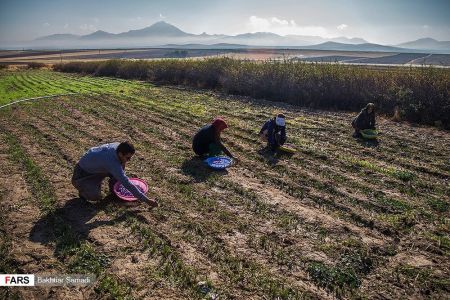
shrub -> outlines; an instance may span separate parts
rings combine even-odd
[[[128,61],[114,60],[95,62],[76,62],[54,65],[55,70],[65,72],[76,72],[101,76],[115,76],[128,79],[148,80],[174,84],[182,84],[196,87],[218,89],[228,93],[248,96],[313,108],[347,110],[358,111],[369,102],[376,103],[378,112],[390,116],[396,111],[396,117],[406,121],[432,125],[439,124],[446,128],[450,128],[450,111],[449,92],[450,70],[430,67],[410,68],[393,67],[383,68],[335,64],[314,64],[291,61],[269,61],[261,62],[241,60],[235,60],[228,58],[211,58],[203,60],[168,59],[149,61]]]
[[[118,69],[117,72],[117,76],[121,78],[128,79],[135,79],[144,80],[148,78],[148,68],[146,64],[142,62],[124,61],[124,62],[120,64]]]
[[[98,67],[100,63],[101,62],[70,62],[68,63],[61,63],[53,65],[53,70],[63,72],[72,73],[93,74],[94,74]]]
[[[98,66],[95,72],[96,77],[97,76],[107,76],[114,77],[117,75],[119,68],[121,64],[119,60],[106,60],[108,61],[101,62]]]
[[[27,64],[27,68],[30,69],[39,69],[47,66],[46,64],[37,62],[31,62]]]

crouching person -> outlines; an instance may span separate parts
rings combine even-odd
[[[223,151],[228,157],[236,159],[221,141],[221,135],[222,131],[229,127],[224,120],[220,118],[215,118],[212,123],[204,126],[197,132],[193,138],[192,146],[193,150],[197,155],[202,156],[209,156],[209,157],[221,155]]]
[[[355,132],[353,133],[353,137],[361,137],[361,133],[360,132],[361,130],[370,129],[375,129],[375,105],[372,103],[368,103],[353,120],[352,123],[352,127],[354,128]]]
[[[74,172],[72,178],[72,184],[79,192],[80,198],[92,201],[97,201],[102,199],[101,190],[101,184],[106,177],[109,177],[109,184],[110,192],[113,192],[113,186],[118,181],[139,200],[153,207],[158,206],[157,202],[151,200],[130,182],[124,171],[126,163],[131,159],[135,152],[134,146],[130,142],[126,141],[121,143],[110,143],[91,148],[84,154],[74,168]]]
[[[278,114],[277,116],[272,118],[265,122],[259,133],[259,135],[262,140],[267,142],[267,146],[271,151],[275,151],[286,142],[287,136],[286,138],[285,117],[283,114]]]

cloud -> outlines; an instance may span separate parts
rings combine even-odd
[[[99,23],[99,18],[95,17],[91,19],[94,21],[92,22]]]
[[[343,30],[347,29],[348,27],[348,25],[346,24],[340,24],[338,27],[337,25],[337,29],[342,31]]]
[[[69,26],[70,25],[66,23],[63,27],[65,29],[67,29]]]
[[[255,16],[250,16],[247,25],[247,30],[251,32],[270,32],[275,33],[281,35],[304,35],[325,36],[323,37],[330,36],[328,32],[324,27],[320,26],[298,26],[294,20],[288,20],[280,19],[276,17],[267,18],[263,18]]]
[[[272,24],[276,24],[282,26],[289,26],[289,22],[286,20],[282,20],[275,17],[272,17],[270,20]],[[292,19],[291,22],[294,22]]]
[[[428,29],[431,27],[428,25],[423,25],[422,28],[427,30]]]
[[[48,27],[51,25],[47,22],[43,24],[43,27]]]
[[[161,14],[163,13],[160,13],[159,16],[161,19],[165,19],[166,17]]]
[[[82,24],[81,26],[80,24],[80,29],[84,31],[95,31],[96,29],[96,27],[94,25],[90,24]]]

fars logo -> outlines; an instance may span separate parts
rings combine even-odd
[[[34,286],[34,274],[0,274],[0,286]]]

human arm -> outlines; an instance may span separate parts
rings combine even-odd
[[[220,137],[220,134],[216,134],[215,137],[215,142],[226,155],[232,158],[235,158],[232,154],[223,143]]]
[[[369,128],[371,129],[375,129],[376,125],[375,117],[375,113],[373,113],[375,112],[371,113],[369,119],[370,117],[369,122]]]
[[[269,122],[268,122],[264,123],[264,124],[259,133],[259,135],[263,134],[265,130],[266,131],[268,128]]]
[[[140,201],[145,203],[153,207],[154,207],[158,206],[157,202],[148,198],[148,197],[139,190],[136,186],[131,183],[129,179],[125,174],[123,169],[121,165],[116,165],[118,166],[113,166],[110,170],[111,175],[118,181]]]

